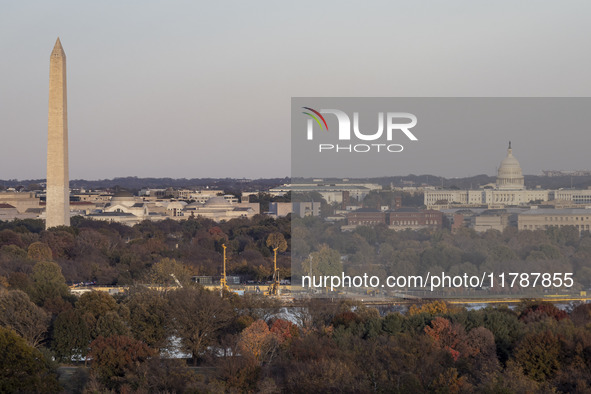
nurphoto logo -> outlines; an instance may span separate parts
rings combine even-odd
[[[389,152],[394,153],[401,152],[405,148],[400,144],[393,144],[389,143],[401,132],[411,141],[418,141],[418,138],[409,130],[417,125],[417,118],[414,114],[402,112],[387,112],[384,117],[384,112],[378,112],[378,122],[377,131],[369,131],[362,132],[360,128],[360,119],[359,112],[353,112],[353,122],[348,114],[343,111],[335,109],[320,109],[319,111],[309,107],[302,107],[305,111],[301,112],[308,116],[307,123],[307,140],[312,141],[314,138],[314,131],[315,123],[321,131],[329,131],[328,124],[323,114],[331,114],[335,116],[338,123],[338,141],[351,141],[352,137],[361,141],[384,141],[384,129],[386,143],[377,143],[343,144],[321,143],[318,146],[319,152],[354,152],[358,153],[375,152]]]

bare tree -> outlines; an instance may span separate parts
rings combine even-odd
[[[187,287],[169,292],[172,322],[175,334],[180,338],[184,349],[192,354],[194,364],[202,356],[206,349],[216,341],[216,334],[232,320],[234,313],[229,301],[220,297],[218,293],[212,292],[202,288]]]
[[[45,338],[45,334],[47,333],[50,319],[50,315],[41,308],[37,306],[30,300],[28,295],[22,291],[18,290],[14,290],[0,293],[0,325],[4,327],[12,329],[25,339],[32,346],[37,347]]]

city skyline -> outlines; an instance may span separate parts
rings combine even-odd
[[[5,143],[0,144],[0,179],[43,179],[45,167],[48,50],[58,35],[68,49],[69,75],[70,170],[72,179],[101,179],[127,176],[187,178],[223,177],[244,178],[286,177],[290,175],[290,98],[296,96],[588,96],[591,89],[586,73],[591,65],[591,54],[581,50],[590,30],[584,13],[556,4],[536,4],[535,19],[528,4],[500,3],[482,6],[458,1],[456,6],[379,2],[372,8],[346,2],[282,4],[263,2],[259,7],[236,2],[204,5],[181,2],[164,5],[138,3],[90,5],[64,1],[49,5],[42,2],[6,4],[0,18],[1,46],[14,60],[0,64],[0,71],[6,78],[0,98],[0,125]],[[389,175],[424,174],[460,177],[481,174],[494,175],[499,153],[511,139],[526,174],[538,174],[545,169],[590,169],[586,148],[590,140],[588,130],[561,130],[554,135],[535,136],[535,131],[504,128],[486,141],[487,151],[469,152],[484,140],[476,131],[472,139],[447,147],[450,158],[463,154],[470,166],[441,158],[390,170]],[[581,8],[591,9],[588,3],[574,2]]]

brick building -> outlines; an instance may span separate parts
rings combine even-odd
[[[442,212],[434,210],[423,210],[415,208],[401,208],[391,211],[382,211],[377,209],[367,208],[363,208],[351,212],[347,214],[348,227],[361,226],[371,226],[382,223],[387,225],[392,229],[396,230],[429,228],[434,229],[442,229],[442,224],[443,216]]]
[[[423,210],[416,208],[401,208],[396,210],[387,212],[387,223],[390,228],[396,230],[429,228],[434,229],[442,229],[442,224],[443,216],[442,212],[434,210]]]
[[[378,224],[386,224],[386,212],[377,209],[369,208],[361,208],[347,214],[347,222],[349,226],[372,226]]]

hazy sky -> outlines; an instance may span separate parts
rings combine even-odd
[[[71,178],[95,179],[122,176],[217,177],[281,177],[290,175],[290,97],[299,96],[589,96],[591,92],[591,52],[589,48],[591,5],[589,1],[372,1],[100,1],[5,1],[0,2],[0,131],[0,179],[45,178],[49,56],[58,35],[67,54]],[[525,150],[514,150],[526,173],[538,173],[543,169],[591,169],[590,131],[581,132],[580,138],[550,154],[539,154],[544,138],[532,138]],[[475,168],[457,160],[445,160],[406,172],[454,176],[474,175]],[[490,175],[504,154],[502,147],[493,163],[482,164]],[[471,146],[458,146],[458,152],[450,152],[451,159]],[[505,129],[498,146],[506,145]]]

